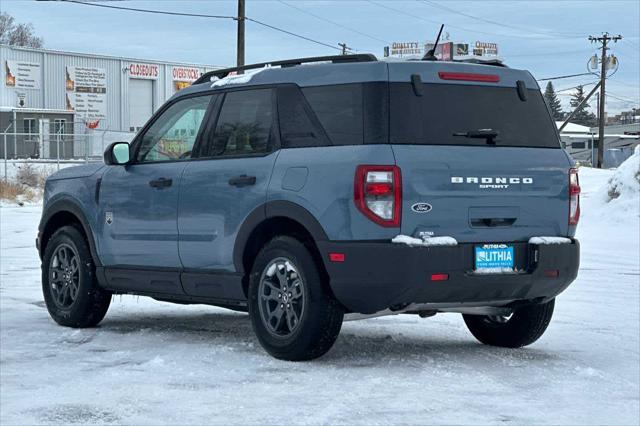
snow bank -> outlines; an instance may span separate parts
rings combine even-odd
[[[423,239],[416,238],[404,235],[398,235],[392,239],[392,243],[405,244],[411,246],[453,246],[457,245],[457,241],[452,237],[446,236],[434,237],[430,237]]]
[[[228,85],[237,84],[244,84],[249,83],[254,76],[268,68],[269,67],[265,67],[260,69],[247,71],[243,74],[233,75],[229,75],[221,79],[217,79],[212,83],[211,87],[220,87]]]
[[[580,184],[582,188],[581,199],[581,217],[577,232],[584,231],[584,223],[589,221],[589,226],[603,225],[607,222],[616,222],[619,228],[629,230],[638,226],[640,214],[640,148],[636,147],[634,154],[630,157],[616,169],[605,170],[583,167],[579,169]]]
[[[572,242],[571,239],[563,237],[556,237],[542,236],[540,237],[533,237],[529,239],[529,244],[543,245],[564,244],[569,244]]]
[[[619,166],[614,174],[609,180],[607,184],[607,195],[610,201],[618,198],[637,197],[640,190],[640,145],[634,149],[634,154]]]

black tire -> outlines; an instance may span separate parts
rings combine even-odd
[[[319,268],[310,252],[304,244],[292,237],[281,236],[273,239],[263,247],[256,258],[250,275],[249,290],[249,308],[253,329],[262,347],[275,358],[292,361],[311,360],[324,355],[333,345],[339,335],[344,314],[343,308],[333,297],[328,289],[328,284],[322,280]],[[284,307],[276,297],[276,293],[280,297],[289,295],[292,309],[280,314],[279,318],[269,316],[269,309],[273,309],[272,313],[277,314],[278,306]],[[295,285],[297,294],[288,293],[285,286],[285,291],[281,292],[283,288],[281,278],[290,284],[290,289]],[[274,286],[278,286],[278,291],[271,296]],[[283,263],[290,262],[288,267],[281,268]],[[264,294],[268,285],[269,296]],[[265,280],[275,284],[265,284]],[[272,270],[271,276],[266,274]],[[295,281],[296,277],[302,281]],[[295,301],[292,297],[299,297]],[[293,328],[289,323],[290,318]],[[269,320],[273,319],[276,324]]]
[[[45,303],[50,316],[59,324],[67,327],[82,328],[96,326],[105,316],[111,301],[111,293],[99,287],[95,275],[95,269],[92,257],[83,234],[75,226],[64,226],[54,233],[46,246],[43,258],[42,271],[42,287]],[[75,256],[77,260],[70,262],[76,266],[69,267],[69,273],[64,272],[64,263],[60,260],[63,251],[67,252],[65,258],[70,255]]]
[[[547,328],[551,320],[554,309],[555,299],[543,304],[537,304],[522,307],[518,309],[507,319],[500,321],[494,317],[478,315],[463,315],[464,320],[469,330],[477,340],[484,344],[495,346],[513,348],[517,348],[530,345],[541,337]]]

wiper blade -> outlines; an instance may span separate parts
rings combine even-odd
[[[487,143],[492,145],[496,144],[495,139],[499,136],[499,132],[492,129],[478,129],[476,130],[472,130],[464,132],[457,132],[453,133],[453,136],[458,136],[470,138],[475,139],[485,139]]]

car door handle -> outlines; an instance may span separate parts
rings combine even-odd
[[[256,181],[256,177],[254,176],[249,176],[242,174],[244,175],[235,176],[230,178],[228,182],[229,184],[230,185],[238,187],[243,187],[248,186],[255,185]]]
[[[172,179],[163,178],[159,178],[159,179],[149,181],[149,184],[151,187],[160,189],[172,186]]]

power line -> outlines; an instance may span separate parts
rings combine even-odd
[[[569,75],[565,75],[547,78],[539,79],[536,80],[538,81],[542,81],[555,80],[569,78],[587,75],[592,75],[594,74],[589,72],[587,73],[582,73]]]
[[[534,30],[532,29],[519,27],[491,20],[462,12],[458,10],[453,9],[430,0],[422,0],[423,2],[440,9],[463,16],[482,22],[506,28],[513,29],[520,31],[525,31],[530,33],[534,33],[550,37],[558,36],[562,37],[581,38],[582,36],[576,33],[566,34],[551,32],[546,32]]]
[[[110,5],[92,3],[76,0],[54,0],[68,3],[72,3],[86,6],[90,6],[129,11],[156,14],[175,16],[221,19],[228,19],[236,21],[239,19],[235,16],[221,15],[197,14],[193,13],[173,12],[149,9],[134,8]],[[246,17],[243,19],[273,30],[317,44],[340,51],[342,50],[341,48],[333,45],[298,34],[266,23],[252,18]]]
[[[343,51],[340,47],[334,46],[330,44],[326,43],[304,36],[274,26],[248,17],[247,16],[246,20],[283,33],[305,40],[311,42],[331,48],[339,51]]]
[[[373,40],[387,44],[392,44],[388,41],[352,28],[346,25],[341,24],[333,21],[309,11],[293,5],[287,2],[282,0],[278,0],[278,2],[284,5],[296,10],[300,12],[311,16],[323,21],[352,32],[369,38]]]
[[[134,8],[110,5],[93,3],[76,0],[46,0],[49,1],[57,1],[78,4],[82,5],[114,9],[129,11],[158,14],[178,16],[195,17],[205,18],[226,19],[237,20],[237,16],[218,15],[200,14],[176,12],[161,11],[157,10]]]
[[[390,10],[403,15],[412,17],[416,19],[438,25],[439,27],[443,22],[434,21],[415,14],[410,13],[405,11],[388,6],[372,0],[365,0],[369,3],[385,9]],[[496,36],[503,37],[531,39],[536,37],[531,37],[520,35],[510,35],[490,32],[478,30],[473,30],[458,26],[447,23],[445,23],[446,27],[453,28],[467,32],[474,33]]]

